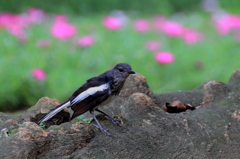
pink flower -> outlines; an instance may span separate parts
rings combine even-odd
[[[138,19],[134,21],[133,24],[135,30],[142,33],[145,33],[149,31],[149,24],[147,20],[143,19]]]
[[[0,26],[4,27],[10,34],[19,38],[20,39],[26,39],[26,35],[24,29],[25,26],[26,28],[28,24],[26,20],[23,16],[19,15],[15,15],[8,13],[1,13],[0,16]]]
[[[160,49],[161,44],[157,41],[147,41],[145,44],[145,48],[150,51],[156,51]]]
[[[195,30],[191,29],[185,28],[183,34],[182,33],[181,37],[185,42],[186,44],[191,45],[195,43],[200,42],[203,40],[203,35],[199,32]]]
[[[36,79],[40,81],[41,81],[45,80],[46,76],[46,75],[45,71],[40,68],[36,68],[32,70],[32,76]]]
[[[7,30],[10,34],[15,36],[21,39],[26,39],[26,35],[24,30],[22,26],[18,25],[9,25],[7,28]]]
[[[68,22],[68,17],[66,15],[58,14],[60,15],[56,15],[54,18],[54,21],[59,22]]]
[[[179,37],[182,33],[184,28],[182,25],[177,22],[173,21],[167,21],[163,22],[161,29],[163,32],[169,36],[175,37]]]
[[[19,15],[15,15],[8,13],[1,13],[0,16],[0,24],[6,28],[10,26],[11,25],[15,25],[24,26],[25,20],[24,22],[25,18],[24,20],[23,16]]]
[[[78,44],[82,47],[88,47],[94,44],[95,42],[95,38],[93,36],[89,35],[81,37],[78,39]]]
[[[166,21],[164,16],[160,15],[156,15],[154,18],[153,25],[154,29],[162,31],[162,26],[164,23]]]
[[[157,15],[154,19],[153,23],[153,27],[157,30],[161,31],[169,36],[174,37],[179,37],[181,35],[184,28],[181,24],[175,21],[168,20],[164,17],[160,15]]]
[[[54,24],[51,29],[51,32],[52,36],[61,40],[66,40],[72,37],[76,34],[77,30],[77,28],[73,25],[68,23],[66,19],[61,17],[62,18],[56,17]]]
[[[6,27],[10,24],[11,14],[7,13],[0,13],[0,26],[2,27]]]
[[[31,9],[28,9],[27,13],[27,17],[30,23],[40,23],[43,19],[45,16],[44,10],[43,12],[41,9],[33,8],[29,8]]]
[[[173,54],[169,52],[164,51],[162,52],[157,52],[155,55],[155,60],[160,63],[163,64],[169,64],[174,62],[175,58]]]
[[[214,16],[213,19],[215,23],[215,26],[219,34],[225,35],[230,33],[233,29],[240,29],[240,16],[235,15],[231,14],[227,14],[223,15],[220,15],[222,16],[216,15]]]
[[[105,29],[112,30],[118,30],[122,28],[123,26],[123,24],[121,20],[115,17],[111,16],[106,16],[103,20],[103,25],[107,28]]]

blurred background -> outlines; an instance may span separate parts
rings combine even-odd
[[[193,89],[207,81],[215,79],[227,83],[232,72],[239,68],[240,51],[240,0],[229,1],[225,0],[150,0],[103,0],[99,1],[93,0],[51,0],[45,1],[33,0],[29,1],[19,0],[0,0],[0,7],[0,89],[0,111],[9,112],[28,108],[36,103],[38,99],[44,96],[57,99],[61,102],[65,101],[70,95],[88,79],[105,71],[122,62],[129,63],[135,71],[145,76],[151,89],[156,93],[187,90]]]

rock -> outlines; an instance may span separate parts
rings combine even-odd
[[[122,98],[122,104],[125,103],[125,99],[129,97],[131,94],[136,93],[142,93],[148,96],[154,100],[155,100],[154,94],[153,93],[149,87],[147,83],[146,78],[140,74],[137,73],[130,76],[129,77],[126,81],[118,97],[118,98]]]
[[[0,130],[4,129],[5,128],[8,130],[10,130],[18,128],[21,120],[21,117],[10,115],[0,112]]]
[[[171,92],[167,93],[155,94],[155,96],[157,103],[158,106],[162,106],[166,104],[166,103],[170,103],[177,100],[181,100],[184,103],[190,104],[194,106],[196,106],[200,104],[203,100],[204,96],[202,87],[199,87],[191,91],[185,91]]]
[[[49,158],[66,156],[71,155],[73,151],[77,149],[81,149],[87,145],[90,141],[94,134],[92,130],[88,124],[80,122],[76,123],[65,123],[61,125],[56,125],[46,130],[44,130],[36,124],[32,122],[24,122],[22,126],[18,130],[15,134],[11,134],[7,139],[3,139],[0,143],[0,155],[2,159],[9,158],[23,159],[26,158]]]
[[[214,100],[218,100],[222,98],[229,92],[230,92],[230,89],[222,82],[217,81],[213,80],[211,81],[209,81],[203,85],[203,95],[204,93],[203,103],[201,104],[205,105],[210,103],[214,101]]]
[[[240,75],[240,69],[238,69],[234,71],[231,76],[228,82],[230,84],[232,84],[239,85]]]
[[[18,124],[22,124],[18,129],[6,138],[0,140],[0,158],[16,158],[20,159],[27,158],[61,158],[65,159],[92,158],[112,158],[116,159],[127,158],[209,158],[239,158],[240,137],[239,133],[240,127],[239,123],[240,119],[240,89],[239,85],[240,77],[237,69],[230,78],[229,83],[225,83],[213,80],[205,83],[192,91],[183,91],[164,93],[154,95],[149,88],[144,77],[138,74],[130,77],[126,82],[118,98],[108,106],[106,106],[106,112],[109,112],[122,121],[123,127],[118,127],[110,121],[106,119],[98,117],[103,127],[107,129],[113,135],[110,137],[105,135],[96,128],[86,123],[80,122],[66,122],[59,125],[53,125],[54,122],[49,123],[49,128],[43,129],[34,122],[28,122],[33,119],[37,120],[45,113],[56,107],[59,103],[53,99],[45,98],[41,99],[34,107],[29,109],[24,115],[16,118],[5,114],[0,114],[0,129]],[[169,113],[162,110],[161,106],[167,102],[176,105],[174,102],[179,100],[183,103],[188,103],[194,106],[201,104],[205,106],[204,107],[179,113]],[[55,120],[62,119],[62,116],[57,116]]]
[[[149,87],[147,83],[146,78],[140,74],[136,73],[138,74],[133,74],[128,77],[119,95],[115,98],[113,102],[108,105],[108,106],[101,108],[104,111],[109,112],[109,114],[113,116],[121,114],[121,107],[123,107],[125,102],[126,102],[131,95],[135,93],[141,93],[146,95],[144,96],[147,96],[151,98],[151,102],[152,100],[156,105],[156,101],[157,102],[153,93]]]
[[[157,106],[154,100],[148,96],[142,93],[136,93],[132,94],[122,107],[121,111],[122,117],[127,118],[125,119],[130,119],[134,117],[135,112],[136,112],[140,111],[144,109],[148,106]]]
[[[44,98],[39,99],[39,101],[33,106],[27,110],[27,112],[22,115],[22,119],[25,121],[31,121],[36,123],[49,112],[61,103],[59,101],[55,99],[51,99],[47,97],[42,97]],[[70,120],[70,113],[69,113],[67,108],[66,108],[60,112],[55,116],[49,120],[45,122],[46,126],[47,127],[49,127],[51,125],[58,125],[65,122],[69,122]]]
[[[238,158],[239,154],[237,149],[240,145],[239,127],[240,111],[240,103],[239,92],[235,92],[234,86],[230,87],[226,84],[216,81],[210,81],[191,91],[184,91],[159,94],[155,95],[157,100],[158,106],[145,103],[150,103],[146,95],[134,93],[130,97],[124,104],[122,110],[122,115],[125,120],[125,127],[121,129],[115,127],[108,123],[107,125],[115,137],[106,139],[99,131],[85,149],[78,150],[73,153],[74,158],[114,158],[139,158],[223,158]],[[160,106],[167,101],[171,103],[175,100],[180,100],[187,103],[198,105],[204,101],[209,96],[210,102],[203,107],[198,109],[181,113],[174,113],[170,114],[161,110]]]

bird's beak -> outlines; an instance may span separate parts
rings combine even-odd
[[[131,70],[129,73],[130,74],[135,74],[135,72]]]

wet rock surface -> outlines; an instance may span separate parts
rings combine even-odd
[[[112,136],[106,136],[95,127],[87,123],[81,122],[68,122],[70,113],[66,109],[51,122],[47,123],[44,129],[34,122],[38,120],[46,113],[59,104],[57,100],[45,97],[39,100],[38,103],[21,116],[17,117],[0,113],[0,129],[6,128],[10,130],[16,129],[16,131],[11,133],[7,138],[0,138],[0,158],[16,158],[20,159],[31,158],[61,158],[65,159],[112,158],[116,159],[129,158],[150,158],[148,159],[170,158],[239,158],[240,136],[240,70],[235,70],[227,84],[219,81],[208,81],[192,91],[182,91],[157,94],[153,94],[149,88],[144,77],[138,74],[130,76],[126,82],[118,98],[109,105],[104,108],[106,112],[122,121],[123,127],[119,127],[115,125],[110,121],[98,115],[99,120],[104,128],[108,129]],[[162,110],[161,108],[166,102],[171,103],[176,100],[193,105],[201,105],[200,108],[179,113],[169,113]],[[55,125],[57,120],[59,125]]]

